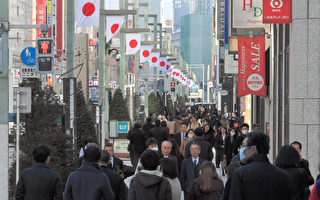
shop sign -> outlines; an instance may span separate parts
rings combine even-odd
[[[280,24],[291,23],[292,16],[291,13],[291,0],[263,0],[263,23],[270,24],[268,23]]]

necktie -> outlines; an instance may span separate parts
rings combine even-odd
[[[197,166],[197,160],[194,160],[194,166]]]

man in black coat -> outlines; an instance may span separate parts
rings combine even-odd
[[[140,200],[144,199],[149,200],[172,200],[171,186],[169,182],[166,178],[162,177],[161,173],[157,169],[160,162],[160,157],[158,152],[149,149],[144,152],[141,157],[141,161],[143,168],[131,181],[130,185],[129,190],[128,200]]]
[[[28,199],[57,200],[62,200],[62,196],[63,190],[60,178],[58,173],[50,169],[47,164],[50,160],[50,152],[49,148],[45,145],[39,145],[34,148],[33,153],[33,157],[36,163],[36,164],[29,168],[23,170],[20,177],[16,188],[15,199],[20,200]]]
[[[152,123],[152,121],[151,117],[147,117],[146,119],[146,123],[143,125],[142,130],[143,130],[145,134],[147,139],[151,137],[150,134],[150,130],[155,127]]]
[[[84,152],[84,162],[81,167],[76,170],[69,175],[65,188],[63,196],[64,200],[114,200],[114,194],[111,187],[109,179],[102,171],[101,173],[98,163],[100,159],[101,155],[99,148],[96,146],[89,146]]]
[[[180,147],[183,140],[186,136],[187,129],[188,127],[187,123],[183,122],[182,122],[180,126],[180,132],[173,135],[172,134],[172,138],[176,141],[179,146]]]
[[[115,196],[115,200],[127,200],[128,189],[123,180],[121,176],[116,172],[108,167],[108,166],[110,163],[110,157],[108,152],[104,150],[101,151],[101,156],[99,161],[100,171],[106,174],[108,177],[110,181],[111,186]]]
[[[114,156],[114,148],[112,143],[106,143],[104,149],[104,150],[108,151],[108,152],[110,156],[110,163],[109,167],[117,172],[121,175],[123,176],[123,170],[124,166],[123,165],[123,161],[120,159]]]
[[[290,180],[288,174],[281,169],[271,164],[267,156],[270,148],[268,135],[261,132],[250,132],[244,141],[240,151],[240,162],[245,165],[238,168],[236,170],[232,177],[230,195],[229,199],[236,200],[284,200],[292,200],[292,189]]]
[[[305,176],[307,183],[308,187],[305,187],[304,190],[304,199],[308,199],[310,194],[310,191],[309,186],[313,185],[314,183],[314,179],[311,174],[309,167],[309,163],[308,160],[302,158],[299,164],[299,167],[304,169],[306,173],[306,178]],[[299,153],[301,156],[302,144],[300,142],[296,141],[295,141],[291,143],[291,146],[295,148]]]
[[[201,158],[208,161],[212,161],[213,157],[213,154],[212,149],[210,144],[202,139],[203,131],[203,129],[201,128],[197,128],[195,131],[195,135],[196,135],[194,139],[188,143],[186,144],[185,151],[185,159],[189,158],[191,157],[190,148],[191,144],[194,142],[198,143],[199,144],[201,148],[200,157]]]
[[[168,135],[165,129],[161,127],[160,126],[161,123],[160,120],[157,119],[155,122],[155,127],[150,130],[150,136],[155,138],[158,142],[158,147],[160,147],[162,142],[165,140],[168,140]]]
[[[199,156],[201,151],[201,146],[196,142],[192,142],[190,146],[189,150],[191,153],[191,157],[183,161],[180,173],[180,180],[182,191],[184,191],[184,198],[188,200],[188,193],[190,192],[194,179],[198,178],[199,177],[199,173],[200,165],[205,161]]]
[[[135,123],[134,128],[128,132],[127,139],[130,140],[130,155],[132,155],[131,165],[135,168],[141,155],[144,151],[146,148],[145,144],[146,142],[146,137],[144,133],[141,129],[141,124],[139,123]]]
[[[178,160],[176,156],[170,154],[172,150],[172,143],[170,141],[166,140],[167,141],[163,141],[161,145],[161,156],[159,157],[164,158],[170,158],[174,160],[176,164],[177,170],[178,168]]]

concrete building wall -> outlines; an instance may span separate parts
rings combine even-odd
[[[289,76],[290,82],[289,91],[290,89],[289,97],[290,111],[289,124],[290,136],[289,138],[290,142],[297,140],[302,143],[302,157],[309,160],[310,164],[310,169],[314,178],[319,173],[318,168],[320,157],[320,15],[319,11],[320,5],[320,0],[294,0],[292,3],[292,21],[290,33],[290,71]]]

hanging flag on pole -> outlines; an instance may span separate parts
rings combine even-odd
[[[151,53],[153,46],[154,45],[141,45],[140,52],[140,63],[145,63],[148,59],[151,54]]]
[[[164,72],[166,69],[166,67],[167,59],[163,57],[161,57],[160,56],[159,61],[158,69]]]
[[[106,19],[106,28],[107,32],[106,39],[106,43],[108,43],[114,36],[118,34],[123,24],[125,16],[107,16]]]
[[[160,52],[151,52],[151,54],[150,54],[148,62],[149,62],[149,68],[156,67],[157,67],[159,62]]]
[[[171,68],[171,62],[167,61],[166,66],[166,68],[165,73],[169,73]]]
[[[99,18],[100,4],[100,0],[77,0],[77,26],[98,26],[99,24]]]
[[[136,53],[137,53],[137,52],[140,48],[141,38],[141,34],[139,33],[129,33],[127,34],[126,35],[126,55],[132,55]]]

